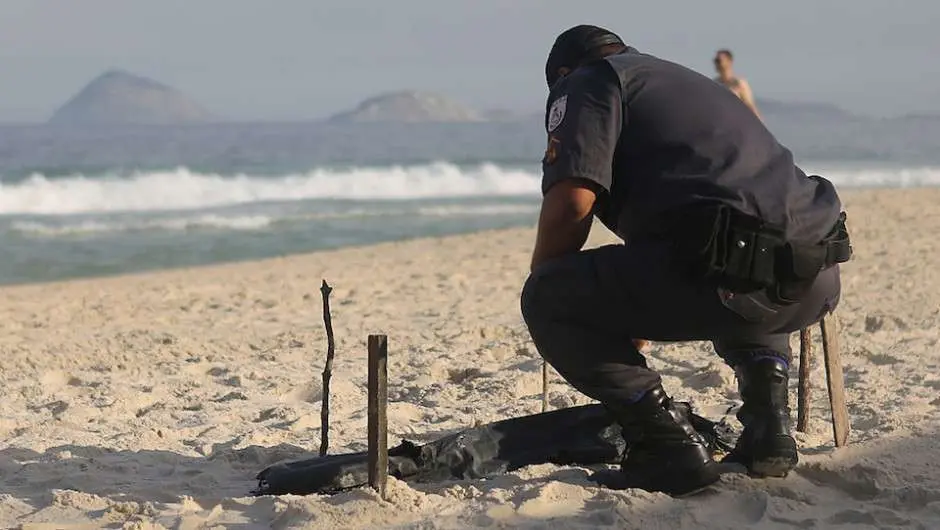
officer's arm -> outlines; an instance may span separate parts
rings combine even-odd
[[[566,179],[553,186],[544,197],[540,214],[535,249],[532,256],[531,269],[549,259],[578,251],[583,247],[589,234],[593,218],[593,210],[596,199],[596,194],[589,184],[579,179]]]
[[[622,103],[619,80],[610,66],[602,61],[590,66],[583,67],[558,84],[549,98],[546,117],[548,144],[543,162],[543,200],[539,220],[537,237],[531,265],[533,269],[546,260],[579,251],[585,243],[590,230],[596,203],[610,192],[613,160],[623,122]]]

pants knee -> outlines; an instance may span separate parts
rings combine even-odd
[[[592,254],[588,251],[554,259],[536,268],[528,278],[523,287],[520,299],[520,304],[523,317],[531,332],[537,327],[541,330],[550,330],[561,322],[574,324],[588,320],[606,300],[599,285],[594,267]]]
[[[544,291],[544,286],[538,285],[541,283],[536,276],[530,274],[523,287],[520,299],[521,313],[526,324],[530,327],[542,318],[539,309],[544,302],[540,303],[541,294],[540,291]]]

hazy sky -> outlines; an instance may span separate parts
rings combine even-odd
[[[545,103],[544,59],[556,34],[573,24],[592,23],[609,27],[637,48],[711,74],[711,56],[717,47],[733,48],[739,73],[749,79],[758,96],[800,101],[831,101],[862,113],[888,115],[919,111],[940,111],[940,3],[936,0],[791,0],[784,2],[713,0],[646,1],[606,0],[109,0],[0,0],[0,121],[44,121],[54,109],[102,71],[116,66],[176,86],[218,114],[235,119],[301,119],[322,117],[384,90],[412,88],[445,92],[475,107],[538,110]]]

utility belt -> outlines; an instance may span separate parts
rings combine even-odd
[[[821,271],[850,259],[852,255],[849,235],[845,225],[846,216],[843,211],[833,228],[822,241],[815,244],[795,244],[787,241],[783,229],[724,205],[711,205],[674,216],[669,224],[669,237],[681,258],[690,265],[693,275],[736,293],[743,293],[766,290],[772,299],[783,304],[798,302],[803,296]]]

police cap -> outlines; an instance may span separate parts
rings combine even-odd
[[[557,37],[549,54],[546,64],[546,80],[550,89],[559,79],[558,69],[566,67],[573,69],[586,59],[599,58],[598,52],[602,47],[615,44],[624,45],[622,39],[614,33],[606,29],[591,25],[577,25],[563,32]]]

